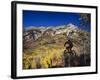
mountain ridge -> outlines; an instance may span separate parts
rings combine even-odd
[[[65,49],[64,45],[67,40],[71,40],[72,44],[73,44],[72,51],[74,51],[75,52],[77,56],[76,55],[75,59],[78,59],[76,60],[72,60],[77,62],[73,63],[74,64],[77,66],[84,65],[82,66],[89,65],[90,65],[90,36],[91,38],[90,32],[88,32],[84,30],[79,29],[78,27],[72,24],[68,24],[70,25],[57,27],[55,28],[56,27],[51,28],[53,27],[43,28],[42,26],[42,29],[37,27],[33,28],[32,28],[28,30],[23,31],[23,66],[24,64],[23,69],[29,69],[31,64],[31,69],[41,68],[58,67],[63,67],[68,63],[64,63],[64,57],[67,57],[65,56],[64,55],[64,50],[66,50],[66,47]],[[79,60],[80,61],[76,61],[78,60]],[[84,57],[85,55],[85,59]],[[31,62],[33,63],[30,63]]]

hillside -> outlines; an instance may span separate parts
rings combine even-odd
[[[72,50],[76,53],[76,57],[72,59],[75,59],[78,64],[76,65],[71,65],[74,66],[89,66],[90,64],[90,32],[85,31],[80,29],[76,26],[72,24],[69,24],[67,25],[58,26],[52,27],[53,26],[49,27],[37,27],[39,28],[35,27],[31,27],[27,29],[24,29],[23,34],[23,69],[28,69],[45,68],[62,67],[66,67],[65,64],[66,64],[65,61],[64,56],[65,58],[64,52],[65,48],[64,46],[65,42],[69,39],[72,41],[73,45]],[[85,64],[83,63],[84,61],[85,63]],[[71,63],[74,64],[76,63]]]

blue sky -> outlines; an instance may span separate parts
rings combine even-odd
[[[23,26],[24,28],[32,26],[40,27],[41,26],[48,27],[49,26],[53,26],[66,25],[70,23],[71,23],[77,26],[82,29],[87,30],[85,31],[90,31],[90,23],[86,24],[88,25],[82,26],[80,24],[81,22],[79,13],[75,13],[61,12],[53,12],[41,11],[37,11],[23,10]]]

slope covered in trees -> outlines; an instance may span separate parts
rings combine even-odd
[[[54,27],[46,27],[48,28],[42,27],[33,27],[29,29],[24,30],[23,33],[23,69],[31,69],[50,68],[71,67],[88,66],[90,65],[90,32],[85,31],[80,29],[76,26],[72,24],[67,24],[69,25],[65,25]],[[64,46],[65,43],[69,38],[73,44],[72,51],[74,51],[75,55],[73,55],[70,57],[70,61],[68,63],[68,55],[66,55],[68,52],[65,47]],[[64,50],[65,51],[66,50],[66,54],[65,54]]]

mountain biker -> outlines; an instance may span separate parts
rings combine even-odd
[[[65,42],[64,47],[66,47],[66,50],[68,50],[68,52],[72,52],[73,43],[71,43],[73,42],[69,39]]]

